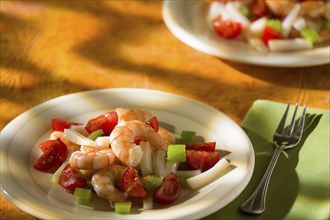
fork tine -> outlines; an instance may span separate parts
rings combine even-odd
[[[306,111],[307,106],[305,105],[304,104],[304,108],[300,119],[298,124],[297,129],[295,133],[295,136],[299,136],[299,140],[301,138],[304,126],[305,121]]]
[[[278,126],[278,128],[276,130],[275,134],[280,135],[281,135],[284,127],[287,115],[290,105],[290,102],[289,104],[288,102],[287,107]]]
[[[295,119],[298,107],[298,103],[295,104],[295,109],[292,117],[291,120],[289,127],[287,128],[286,135],[291,135],[293,131],[294,127]]]

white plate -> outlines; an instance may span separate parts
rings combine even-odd
[[[283,67],[293,67],[312,66],[330,63],[330,47],[329,45],[309,50],[283,53],[275,53],[261,54],[254,50],[246,43],[236,40],[227,40],[220,37],[214,32],[208,21],[208,9],[209,11],[208,1],[181,1],[165,0],[163,3],[163,18],[165,23],[171,32],[180,40],[193,48],[205,53],[225,59],[243,63],[247,63],[257,65]]]
[[[236,198],[248,184],[254,168],[254,151],[249,139],[242,129],[229,118],[217,110],[199,102],[180,96],[159,91],[140,89],[104,89],[72,94],[53,99],[37,106],[19,116],[9,123],[1,132],[1,192],[8,200],[21,209],[30,214],[42,219],[109,219],[113,218],[124,219],[160,219],[178,219],[182,218],[197,219],[208,215],[222,208]],[[51,175],[33,170],[33,164],[40,154],[37,144],[46,139],[46,135],[50,133],[50,124],[52,118],[85,122],[91,117],[118,107],[150,109],[158,116],[160,123],[173,126],[175,133],[179,134],[182,130],[194,130],[206,140],[217,142],[217,147],[231,152],[227,157],[231,162],[233,169],[207,186],[184,197],[174,204],[165,208],[157,209],[126,215],[119,215],[113,212],[105,211],[101,206],[95,209],[86,207],[74,206],[72,195],[50,184]]]

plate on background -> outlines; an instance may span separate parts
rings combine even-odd
[[[227,40],[217,35],[209,24],[208,15],[209,6],[207,1],[177,1],[165,0],[163,3],[163,18],[166,25],[174,36],[189,46],[204,53],[224,59],[242,63],[265,66],[282,67],[297,67],[321,65],[330,63],[330,46],[316,47],[310,50],[306,50],[282,53],[273,53],[261,54],[253,49],[248,43],[236,40]]]
[[[1,131],[1,194],[20,209],[40,219],[109,219],[113,218],[122,219],[158,219],[160,215],[164,219],[178,219],[182,218],[197,219],[211,214],[224,207],[236,198],[243,190],[249,182],[253,172],[255,159],[253,148],[249,139],[242,129],[226,115],[215,109],[200,102],[184,97],[160,91],[141,89],[107,89],[82,92],[59,97],[40,104],[15,118]],[[217,141],[217,149],[222,149],[231,153],[225,157],[231,161],[232,169],[223,176],[206,186],[187,195],[172,205],[156,209],[143,211],[126,215],[120,215],[110,211],[91,207],[75,206],[73,202],[73,196],[60,188],[56,185],[51,183],[51,175],[33,170],[33,164],[40,154],[37,144],[46,139],[51,131],[51,119],[56,118],[67,120],[73,120],[85,123],[90,117],[112,110],[117,107],[130,108],[141,108],[150,110],[155,113],[161,124],[171,125],[175,134],[179,135],[182,130],[194,130],[207,141]]]

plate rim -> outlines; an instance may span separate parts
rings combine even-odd
[[[139,91],[140,92],[148,92],[153,94],[155,93],[173,97],[183,99],[189,102],[200,105],[204,108],[208,108],[219,113],[228,119],[237,126],[245,137],[249,144],[249,148],[250,154],[248,160],[250,168],[243,179],[245,183],[241,190],[236,195],[232,195],[233,198],[228,198],[232,201],[244,190],[251,179],[253,172],[255,163],[255,159],[253,146],[249,138],[242,128],[236,123],[226,115],[217,109],[203,103],[194,99],[179,95],[159,90],[146,89],[138,88],[113,88],[109,89],[100,89],[78,92],[60,96],[49,100],[42,103],[22,113],[15,118],[11,121],[2,129],[1,134],[1,141],[2,145],[1,150],[1,164],[5,163],[2,157],[8,156],[4,154],[7,153],[15,135],[10,135],[8,147],[3,147],[3,135],[7,134],[11,127],[16,126],[16,123],[23,123],[27,114],[32,110],[36,111],[41,112],[47,111],[47,107],[51,103],[56,103],[60,102],[64,98],[68,98],[86,94],[90,94],[94,95],[108,93],[133,92]],[[40,218],[44,218],[55,217],[44,213],[41,213],[20,201],[17,195],[13,195],[7,192],[6,188],[3,184],[2,177],[0,181],[1,190],[1,194],[13,204],[22,210],[36,217]],[[211,211],[209,211],[207,215],[201,213],[197,214],[196,213],[192,216],[188,214],[189,217],[194,218],[204,217],[213,213],[220,209],[214,206]],[[17,180],[11,176],[18,185],[20,185]],[[3,175],[3,171],[1,167],[1,178]],[[7,152],[2,152],[4,148]],[[46,110],[42,109],[46,108]]]
[[[316,66],[330,64],[330,46],[326,46],[309,50],[295,51],[287,53],[268,53],[264,55],[260,54],[248,54],[241,50],[239,54],[230,53],[230,51],[214,49],[208,42],[195,35],[191,32],[181,25],[179,21],[175,20],[173,15],[175,11],[183,7],[187,1],[178,1],[164,0],[162,6],[162,16],[165,24],[172,34],[178,39],[187,45],[199,51],[209,55],[215,56],[222,59],[235,62],[260,66],[273,67],[286,67],[290,68]],[[189,7],[205,4],[203,1],[189,1]],[[314,52],[324,53],[324,56],[315,56]],[[216,46],[221,46],[219,42]],[[285,54],[289,55],[282,56]]]

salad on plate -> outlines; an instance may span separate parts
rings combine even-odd
[[[303,50],[311,49],[320,44],[327,44],[330,39],[330,1],[324,0],[211,0],[209,3],[208,19],[214,31],[221,37],[227,39],[234,39],[244,41],[251,45],[254,49],[262,53],[273,52],[281,52]]]
[[[184,194],[200,188],[210,183],[225,171],[226,171],[230,164],[216,149],[216,142],[199,141],[196,131],[183,130],[178,138],[170,131],[160,126],[158,119],[152,112],[141,109],[116,108],[115,110],[107,112],[90,119],[85,123],[69,121],[53,118],[51,124],[52,130],[49,139],[39,144],[40,156],[33,165],[36,172],[42,172],[51,174],[52,184],[59,185],[66,192],[73,195],[77,205],[89,206],[96,197],[106,203],[110,203],[111,209],[120,214],[128,214],[135,210],[146,210],[165,205],[171,204],[180,199]]]

